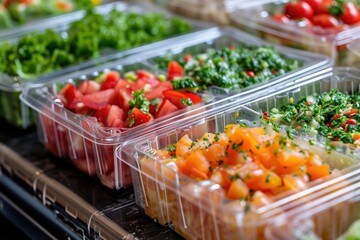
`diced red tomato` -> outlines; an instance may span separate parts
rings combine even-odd
[[[81,93],[85,95],[88,94],[94,93],[99,91],[101,87],[100,84],[95,81],[91,80],[85,80],[80,83],[77,88]]]
[[[255,75],[256,74],[252,71],[248,71],[247,70],[246,75],[250,77],[254,77]]]
[[[75,86],[71,83],[67,83],[62,89],[60,92],[60,95],[64,96],[66,103],[65,107],[71,106],[69,105],[76,99],[76,95],[77,95]]]
[[[149,109],[149,111],[154,117],[156,114],[156,113],[158,110],[163,100],[162,98],[156,98],[150,101]]]
[[[145,70],[139,70],[137,71],[138,79],[147,78],[151,79],[155,79],[155,75]]]
[[[170,80],[174,79],[174,78],[179,76],[183,76],[184,72],[182,66],[177,62],[173,60],[169,62],[168,67],[168,79]]]
[[[157,113],[156,111],[155,118],[156,118],[169,114],[178,110],[180,109],[173,104],[167,99],[164,99],[159,107]]]
[[[115,87],[120,79],[120,74],[118,72],[112,71],[107,73],[106,74],[104,80],[104,81],[101,86],[101,90],[111,89],[115,88]]]
[[[117,94],[117,102],[119,107],[124,110],[125,116],[123,117],[127,117],[127,113],[129,109],[129,100],[133,99],[133,96],[125,89],[121,89]]]
[[[145,86],[146,82],[142,79],[139,79],[137,80],[133,83],[131,83],[131,90],[134,91],[143,90]]]
[[[184,60],[187,62],[190,62],[192,59],[192,55],[191,54],[187,54],[184,56]]]
[[[115,105],[112,105],[110,108],[106,118],[105,125],[106,127],[119,128],[124,127],[123,117],[124,113],[122,109]]]
[[[343,115],[339,114],[336,114],[333,118],[335,121],[341,117]]]
[[[99,122],[103,123],[105,126],[105,123],[107,119],[107,117],[111,107],[111,105],[106,105],[106,106],[99,110],[95,111],[95,112],[92,116],[96,118],[98,121]]]
[[[191,103],[191,100],[183,93],[172,90],[167,90],[163,92],[164,97],[170,101],[173,104],[180,109],[188,107],[188,106],[186,103],[186,101],[190,101]]]
[[[108,90],[101,91],[94,93],[86,95],[82,98],[84,105],[92,109],[97,110],[98,110],[104,107],[109,104],[113,104],[115,101],[115,90],[113,89],[106,89]]]
[[[192,102],[193,104],[197,104],[202,102],[202,98],[198,95],[193,93],[183,92],[183,94],[187,96]]]
[[[164,81],[166,82],[160,82],[158,86],[151,91],[145,93],[145,97],[149,100],[151,100],[157,98],[163,98],[163,92],[167,90],[172,90],[173,88],[172,84],[168,81]]]
[[[348,124],[352,125],[356,125],[357,123],[358,122],[354,119],[349,119],[345,122]]]
[[[141,110],[137,108],[133,108],[131,111],[124,124],[126,128],[127,127],[134,127],[142,124],[151,120],[152,118],[152,116],[141,111]]]

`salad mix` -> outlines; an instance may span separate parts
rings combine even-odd
[[[201,90],[211,86],[215,86],[227,89],[234,90],[240,89],[265,82],[274,78],[301,67],[301,61],[288,58],[276,51],[273,47],[267,46],[253,46],[233,47],[231,46],[222,48],[218,50],[213,49],[209,49],[205,52],[196,54],[186,53],[179,55],[174,55],[170,52],[163,57],[156,59],[157,63],[161,69],[165,69],[169,61],[176,60],[182,67],[184,72],[189,78],[189,88],[195,83]]]
[[[279,108],[273,108],[268,112],[264,112],[263,120],[275,126],[281,124],[290,126],[296,129],[312,134],[318,134],[333,142],[341,142],[347,144],[351,144],[360,145],[360,115],[359,111],[360,105],[360,96],[359,92],[353,95],[343,93],[336,89],[330,89],[332,90],[316,95],[303,97],[295,103],[291,97],[289,104],[283,106]]]
[[[17,76],[27,79],[61,69],[67,66],[75,64],[100,56],[103,51],[107,49],[120,50],[128,49],[139,45],[156,41],[177,34],[189,32],[192,25],[188,22],[175,17],[168,19],[163,14],[157,13],[140,14],[131,12],[131,13],[124,12],[113,9],[110,13],[105,15],[89,12],[83,19],[71,23],[65,35],[62,33],[49,29],[43,32],[30,33],[19,38],[16,43],[4,42],[0,44],[0,71],[11,76]]]

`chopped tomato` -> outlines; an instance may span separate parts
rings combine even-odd
[[[123,117],[124,113],[122,109],[115,105],[112,105],[109,110],[106,118],[105,125],[106,127],[119,128],[124,127]]]
[[[106,120],[111,107],[111,105],[106,105],[106,106],[94,112],[94,114],[92,116],[96,118],[97,120],[105,125]]]
[[[85,80],[80,83],[77,88],[81,93],[85,95],[85,94],[89,94],[94,93],[99,91],[101,87],[100,84],[95,81],[91,80]]]
[[[164,99],[158,109],[155,115],[155,119],[156,118],[169,114],[178,110],[180,109],[173,104],[167,99]]]
[[[72,102],[76,99],[76,90],[75,86],[71,83],[67,83],[62,89],[60,92],[60,95],[64,96],[66,103],[64,103],[65,107],[66,107],[70,106]]]
[[[151,79],[155,79],[155,75],[145,70],[138,70],[137,73],[139,79],[146,78]]]
[[[158,86],[153,89],[151,90],[153,91],[147,92],[145,93],[145,97],[149,100],[151,100],[157,98],[163,98],[163,92],[167,90],[172,90],[173,88],[172,84],[168,81],[164,82],[160,82]]]
[[[112,71],[107,73],[106,74],[104,80],[104,81],[101,86],[101,90],[111,89],[115,88],[115,87],[120,79],[120,74],[118,72]]]
[[[184,72],[182,66],[177,62],[173,60],[169,62],[168,69],[168,79],[171,80],[175,78],[176,77],[183,76]]]
[[[191,100],[188,96],[183,93],[177,91],[171,90],[165,90],[167,91],[163,91],[163,93],[164,97],[170,101],[173,104],[180,109],[185,108],[193,104]]]
[[[202,102],[202,98],[198,95],[193,93],[183,92],[183,94],[189,98],[192,102],[192,104],[197,104]]]
[[[106,89],[108,90],[101,91],[94,93],[86,95],[82,98],[84,105],[92,109],[97,110],[98,110],[104,107],[109,104],[113,104],[115,101],[115,90],[113,89]]]
[[[152,116],[141,111],[141,110],[137,108],[133,108],[127,118],[124,125],[126,126],[124,127],[134,127],[142,124],[151,120],[152,118]]]

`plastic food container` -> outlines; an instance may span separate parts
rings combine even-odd
[[[311,75],[294,81],[294,85],[287,88],[283,88],[281,87],[270,90],[266,96],[260,97],[255,101],[248,104],[254,109],[264,112],[270,112],[273,107],[278,109],[282,106],[289,105],[290,99],[295,103],[303,97],[310,96],[323,93],[328,92],[332,89],[336,89],[343,93],[352,94],[358,93],[360,89],[359,90],[360,77],[359,79],[360,70],[356,68],[347,67],[335,67],[330,72],[316,75]],[[304,137],[322,144],[324,146],[329,146],[328,141],[329,139],[324,136],[319,135],[315,136],[308,132],[302,131],[301,130],[297,132]],[[337,150],[342,151],[345,149],[350,154],[357,156],[359,153],[359,148],[351,144],[343,144],[339,143],[335,144]]]
[[[160,40],[151,46],[145,45],[122,51],[118,51],[107,49],[102,51],[101,56],[92,60],[84,61],[74,65],[65,67],[61,69],[45,74],[28,78],[20,76],[11,76],[2,72],[0,79],[0,97],[2,100],[0,104],[0,116],[3,116],[8,122],[20,127],[28,127],[33,123],[33,119],[29,116],[28,109],[24,109],[24,105],[22,108],[18,97],[25,85],[30,84],[36,80],[42,81],[47,78],[51,78],[88,67],[94,64],[98,64],[110,61],[112,59],[117,59],[127,55],[133,54],[151,49],[162,44]],[[75,12],[52,18],[45,22],[30,24],[22,26],[16,29],[7,31],[0,33],[0,43],[8,42],[13,43],[23,36],[29,34],[45,32],[48,28],[62,34],[65,37],[70,24],[83,18],[86,11]],[[162,13],[167,17],[174,16],[150,4],[119,3],[119,2],[102,5],[95,8],[96,12],[106,16],[114,8],[120,11],[139,13],[151,13],[153,12]],[[194,32],[209,28],[212,25],[183,19],[191,24]]]
[[[357,56],[347,49],[347,45],[360,34],[360,29],[358,24],[349,27],[349,28],[336,31],[334,30],[324,30],[315,26],[308,26],[299,24],[295,21],[291,23],[283,23],[272,19],[271,16],[277,13],[283,13],[284,7],[289,1],[285,0],[267,0],[263,1],[257,1],[242,5],[238,10],[234,10],[230,15],[231,23],[239,28],[257,36],[279,44],[304,50],[326,54],[332,57],[336,66],[350,66],[359,67]]]
[[[161,224],[168,225],[187,239],[273,239],[267,236],[266,232],[269,226],[278,219],[286,218],[286,212],[291,209],[291,204],[303,203],[302,196],[311,189],[317,189],[324,185],[327,185],[336,179],[340,179],[344,172],[352,170],[351,166],[358,163],[356,159],[337,152],[328,153],[321,147],[316,145],[309,145],[307,141],[300,141],[299,145],[322,156],[325,162],[333,168],[340,169],[339,173],[332,176],[316,180],[312,182],[301,190],[293,192],[289,191],[270,198],[267,204],[257,207],[253,205],[249,206],[242,200],[230,200],[224,196],[221,186],[210,180],[203,180],[197,181],[179,172],[170,159],[158,157],[155,150],[160,150],[176,143],[186,134],[193,140],[199,139],[206,133],[222,133],[226,124],[246,123],[250,126],[259,124],[259,113],[237,103],[234,103],[227,107],[219,106],[214,113],[203,118],[199,117],[186,122],[178,123],[174,126],[169,126],[155,133],[146,135],[128,142],[118,148],[117,155],[120,162],[131,167],[136,199],[137,204],[144,208],[146,214]]]
[[[107,70],[115,70],[125,73],[130,69],[134,70],[144,68],[154,73],[162,73],[153,61],[156,56],[161,56],[167,53],[170,48],[179,52],[191,49],[199,51],[209,48],[221,48],[230,44],[240,45],[245,43],[249,43],[261,45],[266,43],[240,31],[229,28],[223,29],[211,29],[196,33],[192,36],[179,42],[175,41],[171,44],[140,54],[131,56],[126,59],[113,62],[82,71],[37,83],[27,87],[21,95],[21,100],[37,112],[39,137],[48,149],[57,156],[70,159],[72,163],[84,172],[92,176],[97,175],[101,180],[103,184],[112,188],[120,188],[131,184],[130,169],[121,169],[114,160],[114,151],[117,146],[134,137],[143,135],[177,121],[182,121],[186,118],[192,118],[193,115],[205,113],[207,109],[211,109],[214,102],[220,103],[224,105],[234,97],[244,99],[251,93],[258,92],[277,82],[281,83],[299,75],[312,71],[315,67],[327,66],[328,58],[321,56],[281,47],[276,49],[287,56],[303,61],[303,66],[297,70],[275,78],[271,81],[239,91],[231,92],[214,90],[210,87],[203,93],[213,99],[205,104],[184,109],[175,114],[160,118],[133,128],[123,129],[104,129],[91,119],[82,117],[67,110],[57,103],[51,100],[57,92],[56,86],[68,82],[78,83],[82,80],[96,76]]]
[[[14,0],[16,1],[3,1],[0,6],[1,7],[0,14],[1,18],[0,25],[0,30],[4,30],[14,28],[48,18],[58,15],[65,14],[74,11],[79,10],[83,7],[79,1],[73,0],[58,1],[52,0],[33,2],[24,2]],[[108,0],[103,2],[109,2]],[[90,6],[91,2],[88,3]]]
[[[346,174],[332,184],[321,189],[311,189],[302,199],[303,203],[287,213],[286,218],[277,218],[272,226],[267,229],[267,235],[269,239],[335,239],[339,240],[352,239],[359,239],[360,235],[360,229],[359,225],[360,217],[360,202],[359,167],[353,171]]]
[[[196,19],[199,19],[214,22],[218,24],[222,24],[224,25],[229,23],[229,18],[228,13],[232,11],[232,10],[236,4],[240,4],[244,0],[197,0],[193,1],[189,0],[174,0],[176,1],[153,0],[158,4],[178,14]]]

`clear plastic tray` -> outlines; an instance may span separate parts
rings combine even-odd
[[[214,100],[205,104],[181,110],[177,113],[122,131],[118,129],[104,129],[95,122],[76,115],[51,100],[56,92],[55,85],[67,82],[79,82],[89,76],[96,76],[102,72],[112,69],[126,72],[126,69],[133,69],[145,68],[156,73],[162,72],[152,62],[154,57],[166,54],[170,48],[177,51],[184,51],[189,47],[200,50],[208,48],[221,48],[230,44],[239,45],[249,43],[256,45],[267,44],[263,41],[231,28],[205,30],[179,42],[175,42],[169,45],[136,55],[117,61],[59,77],[52,80],[39,81],[26,88],[21,95],[21,100],[37,112],[38,118],[38,125],[39,137],[49,150],[57,156],[70,159],[78,168],[92,176],[97,174],[105,186],[120,188],[131,184],[131,179],[129,169],[122,169],[114,163],[114,150],[117,146],[133,137],[139,136],[163,127],[177,121],[182,121],[186,118],[200,113],[204,114],[216,102],[224,105],[233,98],[245,99],[264,89],[269,89],[272,84],[285,82],[296,77],[319,68],[327,66],[328,58],[314,54],[303,52],[281,47],[277,48],[282,54],[305,62],[302,68],[275,78],[271,81],[239,91],[227,92],[211,91],[211,86],[205,94]]]
[[[214,22],[218,24],[224,24],[224,25],[229,23],[229,18],[228,13],[232,11],[232,10],[236,4],[240,4],[245,0],[175,0],[171,1],[163,0],[153,0],[158,4],[165,7],[170,10],[179,14],[196,19],[199,19]]]
[[[288,212],[286,217],[276,219],[270,228],[266,229],[266,234],[269,239],[279,240],[292,239],[312,239],[316,240],[323,239],[347,240],[360,238],[360,227],[359,223],[360,219],[360,168],[345,175],[333,184],[320,189],[314,189],[301,198],[304,203],[300,205]]]
[[[6,100],[0,102],[0,110],[5,109],[9,111],[0,112],[0,116],[6,116],[6,120],[16,126],[25,128],[33,123],[31,116],[27,115],[29,110],[20,104],[18,97],[25,85],[30,84],[37,80],[43,81],[45,79],[49,79],[86,68],[95,64],[99,64],[133,54],[142,52],[166,44],[169,39],[150,43],[130,49],[122,51],[117,51],[109,49],[104,50],[101,57],[94,59],[90,59],[81,63],[66,67],[48,74],[44,74],[32,79],[25,79],[18,76],[10,76],[7,74],[0,73],[0,98]],[[25,35],[38,32],[42,32],[48,29],[52,29],[62,34],[66,34],[67,29],[72,22],[80,20],[85,15],[85,11],[78,11],[51,18],[45,21],[30,23],[24,26],[6,31],[0,33],[0,42],[16,42],[18,38]],[[101,5],[95,8],[95,11],[101,14],[106,14],[114,8],[120,11],[142,13],[160,12],[169,17],[175,16],[159,8],[154,5],[146,3],[130,3],[118,2]],[[197,21],[192,21],[184,19],[192,24],[193,28],[192,32],[196,32],[201,30],[208,29],[213,25]],[[7,99],[12,99],[12,102],[19,102],[12,105],[7,105]],[[181,36],[172,36],[180,38],[188,34],[184,34]]]
[[[322,30],[318,27],[308,27],[297,25],[295,21],[292,23],[281,23],[270,18],[275,13],[280,13],[283,11],[285,4],[289,2],[288,0],[265,0],[263,1],[256,1],[241,5],[241,8],[238,9],[231,12],[230,17],[232,24],[233,25],[264,39],[287,46],[310,51],[326,54],[332,57],[336,66],[349,66],[360,67],[358,57],[350,51],[348,50],[347,46],[354,38],[358,38],[360,31],[359,25],[355,25],[345,30],[342,30],[337,32],[333,30]],[[315,29],[318,33],[314,33]]]
[[[276,219],[282,219],[290,209],[287,205],[303,203],[302,196],[307,192],[328,185],[337,180],[348,171],[354,171],[353,166],[359,168],[359,160],[337,152],[328,153],[320,146],[311,144],[299,138],[299,146],[319,154],[332,169],[337,168],[339,172],[330,177],[315,180],[301,190],[294,192],[286,192],[269,199],[270,203],[264,206],[247,208],[243,202],[236,200],[230,201],[224,197],[221,186],[208,180],[196,181],[178,172],[174,166],[169,163],[169,159],[160,159],[154,154],[154,150],[159,150],[177,142],[180,138],[186,134],[193,140],[200,138],[207,132],[214,133],[223,132],[226,125],[236,123],[240,121],[257,126],[259,122],[259,112],[233,102],[230,107],[226,108],[219,106],[213,115],[201,118],[197,118],[165,128],[160,131],[129,141],[117,149],[117,155],[120,163],[127,164],[131,168],[137,204],[144,208],[146,214],[161,224],[168,225],[173,228],[187,239],[273,239],[266,236],[266,231]]]

